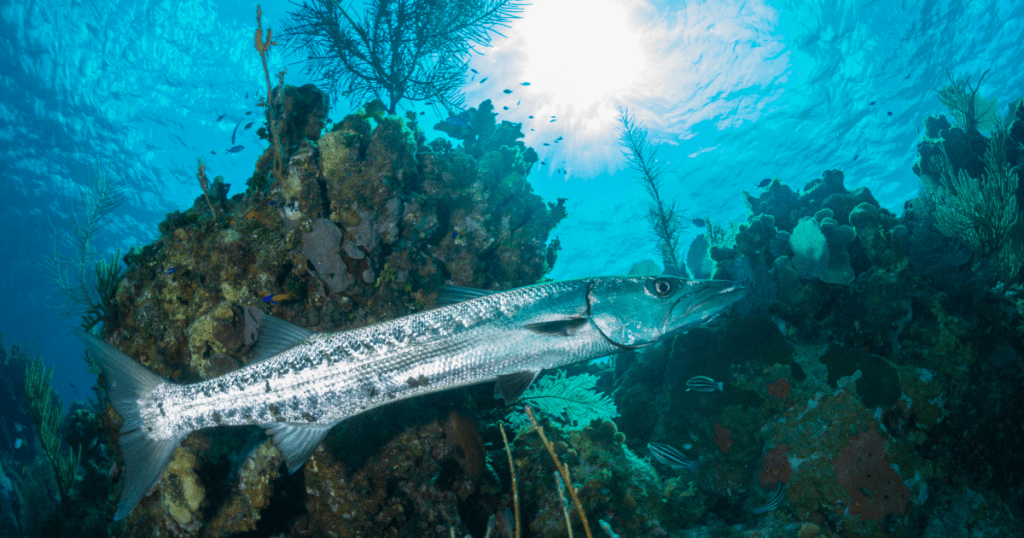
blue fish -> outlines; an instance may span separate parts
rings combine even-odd
[[[522,82],[521,85],[524,86],[529,86],[532,84],[529,82]]]
[[[477,70],[471,68],[470,70],[475,74],[479,74]]]
[[[487,80],[488,80],[489,77],[485,77],[481,79],[480,84],[482,84]]]
[[[169,268],[171,269],[167,270],[166,274],[171,274],[175,272],[176,270],[176,268]]]
[[[767,186],[771,183],[772,179],[770,178],[765,178],[756,186],[759,188],[763,188]]]
[[[275,205],[277,202],[273,200],[269,202],[269,205]]]
[[[456,232],[452,232],[451,237],[452,238],[457,238],[459,234],[459,232],[455,231]]]
[[[510,89],[507,89],[503,90],[503,93],[507,94],[511,94],[512,92],[512,90]]]
[[[241,152],[244,148],[245,147],[241,145],[237,145],[225,151],[228,153],[232,154]]]
[[[724,391],[724,387],[722,382],[716,382],[711,378],[704,376],[696,376],[687,381],[687,391],[692,390],[703,392],[707,392]]]
[[[700,218],[694,218],[693,220],[692,218],[692,223],[697,227],[701,228],[706,227],[706,222],[704,219]]]
[[[267,296],[262,299],[263,302],[270,303],[275,305],[279,304],[273,300],[274,294],[272,294]]]
[[[254,124],[254,122],[249,122],[243,129],[243,130],[247,130],[251,128]]]
[[[674,470],[687,470],[692,473],[697,473],[699,466],[699,460],[687,460],[686,456],[672,446],[660,443],[648,443],[647,446],[656,460],[670,467]]]

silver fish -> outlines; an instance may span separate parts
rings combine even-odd
[[[696,376],[687,381],[687,391],[692,390],[702,392],[707,392],[724,391],[724,387],[722,382],[716,382],[711,378],[704,376]]]
[[[647,446],[656,460],[670,467],[674,470],[687,470],[693,473],[697,473],[699,466],[699,460],[687,460],[686,456],[672,446],[660,443],[648,443]]]
[[[464,301],[370,326],[336,333],[316,333],[266,315],[260,323],[255,360],[243,368],[206,381],[182,385],[167,381],[96,336],[81,330],[76,331],[106,376],[111,405],[124,421],[118,439],[124,459],[124,486],[114,519],[124,518],[158,480],[177,447],[192,431],[223,425],[259,425],[268,432],[292,473],[299,469],[333,426],[345,419],[400,399],[496,380],[495,395],[510,404],[522,394],[541,371],[653,344],[667,335],[693,328],[715,317],[747,293],[733,282],[647,276],[643,277],[601,277],[546,283],[494,293],[455,287],[445,290],[449,301]]]
[[[769,498],[767,503],[765,505],[751,509],[754,514],[759,514],[773,511],[777,509],[785,499],[785,490],[783,484],[777,481],[775,490]]]

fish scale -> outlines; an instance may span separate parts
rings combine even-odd
[[[77,332],[106,375],[111,405],[124,420],[119,442],[125,462],[125,484],[115,519],[126,516],[158,479],[179,443],[191,432],[214,426],[259,425],[269,433],[292,473],[301,467],[332,426],[349,417],[392,402],[434,392],[497,380],[494,394],[511,404],[541,371],[652,344],[667,335],[706,322],[745,295],[743,289],[727,281],[692,281],[669,276],[646,277],[599,277],[542,284],[500,292],[458,291],[469,300],[370,326],[334,333],[315,333],[266,315],[260,323],[255,361],[233,372],[194,384],[180,385],[166,381],[97,337],[83,331]]]

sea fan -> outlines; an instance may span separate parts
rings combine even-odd
[[[515,405],[515,409],[506,416],[506,422],[517,430],[526,430],[529,426],[528,419],[522,409],[522,405],[530,405],[541,414],[563,425],[564,429],[577,430],[589,425],[592,420],[611,420],[619,415],[615,403],[609,396],[595,391],[598,376],[583,374],[567,377],[564,371],[559,371],[551,375],[547,375],[536,380]]]

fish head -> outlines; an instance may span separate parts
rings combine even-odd
[[[746,295],[746,289],[730,281],[720,280],[692,280],[665,275],[655,276],[606,277],[592,280],[588,289],[588,305],[589,317],[607,339],[616,346],[626,348],[637,348],[652,344],[668,335],[695,327],[717,316]]]

